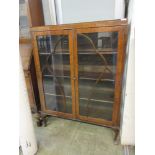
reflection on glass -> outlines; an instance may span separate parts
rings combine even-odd
[[[68,113],[72,113],[72,104],[71,91],[70,70],[69,48],[68,41],[68,36],[64,35],[48,35],[46,36],[38,36],[37,39],[38,46],[40,59],[40,63],[43,77],[43,84],[45,96],[46,105],[47,109],[49,109],[55,111],[63,112]]]
[[[115,76],[116,70],[117,49],[118,43],[118,33],[116,32],[101,32],[97,33],[84,33],[78,34],[77,41],[78,54],[79,74],[79,103],[80,115],[96,118],[102,118],[108,120],[112,120],[112,114],[114,99]]]

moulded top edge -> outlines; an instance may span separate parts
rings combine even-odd
[[[40,26],[36,27],[32,27],[30,28],[31,32],[40,31],[58,30],[76,29],[80,28],[84,28],[99,27],[106,27],[110,26],[108,27],[121,26],[128,25],[127,19],[125,17],[125,19],[109,20],[98,21],[92,22],[86,22],[76,23],[66,24],[52,25]]]

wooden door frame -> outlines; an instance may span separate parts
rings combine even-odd
[[[33,40],[33,45],[34,49],[33,52],[35,65],[37,77],[37,81],[39,90],[40,101],[41,105],[41,110],[44,114],[45,113],[55,116],[59,116],[61,117],[74,119],[75,117],[75,94],[74,75],[74,70],[73,49],[73,42],[72,44],[73,38],[73,34],[71,30],[69,28],[68,30],[50,31],[46,31],[32,32]],[[36,37],[39,36],[43,36],[46,35],[68,35],[69,41],[70,60],[70,77],[72,97],[72,113],[67,113],[61,112],[50,110],[46,107],[46,103],[45,98],[43,84],[43,79],[41,70],[39,54],[38,49]]]
[[[124,57],[125,53],[124,48],[123,42],[124,44],[124,37],[123,39],[124,33],[124,28],[123,30],[122,26],[114,26],[112,27],[105,27],[87,28],[83,28],[75,29],[74,32],[74,48],[75,66],[75,75],[76,81],[75,79],[76,97],[76,117],[80,120],[84,121],[101,125],[105,125],[113,127],[118,127],[119,125],[119,119],[121,95],[121,91],[122,85],[121,87],[123,71],[124,61]],[[80,33],[90,33],[93,32],[118,32],[118,41],[117,56],[116,73],[115,82],[114,95],[115,93],[114,100],[112,116],[112,121],[109,121],[104,119],[89,117],[80,115],[79,110],[79,105],[80,107],[79,100],[79,94],[78,69],[78,58],[77,39],[77,34]]]

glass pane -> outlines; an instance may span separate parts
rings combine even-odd
[[[39,52],[41,69],[43,77],[43,84],[45,96],[47,110],[48,109],[55,111],[63,112],[68,113],[72,113],[72,102],[71,91],[70,70],[70,58],[69,51],[68,36],[66,35],[48,35],[46,36],[38,36],[37,39],[38,46]]]
[[[112,114],[114,99],[115,78],[116,70],[117,51],[118,41],[118,32],[100,32],[98,33],[86,33],[78,34],[77,39],[78,54],[79,76],[79,103],[80,115],[97,118],[102,118],[108,120],[112,120]]]

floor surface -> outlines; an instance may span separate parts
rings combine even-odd
[[[103,127],[75,121],[58,118],[54,117],[50,117],[49,119],[48,117],[48,123],[47,127],[37,127],[35,124],[35,128],[36,136],[39,148],[37,154],[38,155],[124,155],[123,147],[120,145],[115,145],[113,140],[114,134],[113,130]]]

